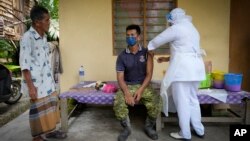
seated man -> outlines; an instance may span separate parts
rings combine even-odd
[[[141,31],[139,25],[129,25],[126,29],[126,40],[128,47],[123,51],[119,55],[117,59],[116,65],[117,77],[118,83],[121,89],[116,93],[114,104],[114,110],[116,118],[120,121],[124,129],[118,137],[118,141],[125,141],[131,133],[131,127],[129,118],[128,113],[128,106],[135,106],[133,105],[140,102],[145,105],[148,115],[145,125],[145,132],[150,138],[154,140],[158,139],[158,136],[154,128],[158,114],[160,114],[162,105],[161,103],[161,99],[159,94],[154,93],[153,89],[149,85],[152,77],[153,69],[153,54],[149,53],[145,48],[139,45],[140,35]]]

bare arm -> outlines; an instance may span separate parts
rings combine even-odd
[[[117,72],[117,77],[118,83],[123,92],[125,99],[126,103],[129,105],[133,106],[135,104],[134,99],[131,94],[129,90],[125,81],[124,80],[124,72]]]
[[[26,69],[22,71],[23,75],[27,85],[29,91],[29,95],[31,99],[32,100],[36,100],[37,98],[37,90],[32,81],[31,74],[29,70]]]
[[[135,101],[136,103],[139,102],[140,99],[142,94],[143,94],[143,93],[145,89],[149,84],[152,78],[153,70],[153,56],[154,56],[153,52],[149,51],[151,52],[148,52],[147,65],[146,76],[140,88],[136,91],[135,96]]]
[[[140,88],[144,90],[149,84],[152,78],[153,72],[153,56],[154,56],[153,52],[148,52],[147,67],[147,71],[146,76],[143,82],[143,83]]]

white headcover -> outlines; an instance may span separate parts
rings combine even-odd
[[[168,19],[167,18],[168,22],[169,22],[173,24],[180,22],[184,20],[189,20],[191,23],[192,17],[187,15],[186,15],[185,11],[181,8],[177,8],[173,9],[170,13],[170,15]]]

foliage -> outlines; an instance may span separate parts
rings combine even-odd
[[[17,48],[18,43],[13,42],[15,41],[4,39],[0,39],[0,58],[6,58],[8,62],[11,57],[13,64],[18,64],[18,54],[17,56],[18,52],[18,46]]]
[[[74,99],[72,98],[68,98],[70,99],[67,99],[68,107],[68,113],[69,113],[73,110],[77,103],[78,102]]]
[[[47,8],[49,11],[52,19],[58,19],[59,18],[58,15],[58,8],[59,0],[39,0],[38,3],[38,5],[40,5]]]
[[[59,0],[35,0],[39,3],[37,4],[47,8],[50,13],[51,19],[51,23],[50,28],[48,34],[48,41],[57,40],[59,37],[59,31],[58,10],[58,6]],[[8,62],[9,63],[10,63],[10,59],[12,59],[12,63],[16,65],[18,65],[19,51],[19,45],[18,41],[16,42],[6,39],[0,39],[0,58],[6,58]],[[31,25],[31,21],[27,21],[26,24],[28,30]],[[29,17],[26,17],[26,19],[29,19]]]
[[[59,20],[57,19],[51,19],[49,31],[48,38],[49,41],[53,41],[58,39],[59,37]]]
[[[50,28],[48,34],[48,41],[53,41],[58,39],[59,37],[59,23],[58,8],[59,0],[39,0],[37,4],[47,8],[50,13],[51,19]]]
[[[11,41],[1,39],[0,42],[0,51],[3,52],[1,51],[6,51],[10,52],[14,51],[14,49],[10,42]]]

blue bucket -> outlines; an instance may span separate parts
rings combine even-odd
[[[241,87],[243,75],[242,74],[228,73],[224,75],[225,89],[229,91],[238,92],[236,91],[241,91]]]

